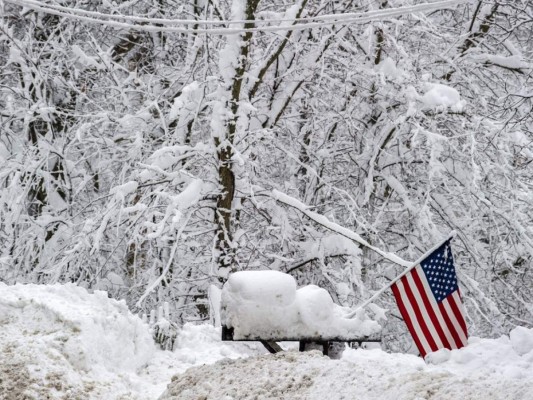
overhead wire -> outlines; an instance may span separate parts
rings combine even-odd
[[[447,8],[471,1],[472,0],[448,0],[403,7],[357,13],[331,14],[312,17],[285,19],[241,20],[224,21],[168,19],[108,14],[92,11],[66,7],[34,0],[4,0],[4,2],[21,6],[38,11],[67,18],[71,18],[90,23],[96,23],[122,29],[133,29],[141,31],[158,32],[171,32],[189,34],[205,33],[215,35],[229,35],[247,32],[259,32],[294,31],[340,24],[344,25],[355,23],[361,23],[385,19],[411,13],[436,10]],[[198,28],[192,29],[178,25],[188,26],[193,24],[209,26],[214,25],[239,24],[250,24],[256,26],[251,28]],[[257,27],[256,24],[266,24],[268,23],[282,23],[283,25]],[[120,20],[134,22],[134,23],[121,22]],[[292,22],[292,24],[285,25],[286,22]]]
[[[116,14],[108,14],[99,12],[67,7],[51,3],[47,3],[37,0],[4,0],[9,3],[31,6],[31,5],[79,15],[98,18],[117,19],[134,22],[167,25],[220,25],[243,24],[252,24],[294,22],[298,23],[302,22],[319,21],[341,21],[347,19],[376,16],[378,17],[384,12],[391,12],[395,10],[402,10],[402,12],[410,12],[427,11],[429,6],[431,9],[438,8],[443,8],[467,2],[469,0],[445,0],[397,8],[366,11],[367,12],[355,13],[329,14],[310,17],[271,19],[241,20],[212,20],[178,19],[150,18],[135,16],[131,16]]]

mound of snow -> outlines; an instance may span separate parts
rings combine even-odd
[[[533,358],[533,329],[529,329],[524,327],[516,327],[510,334],[511,344],[516,353],[522,356],[529,353],[530,357],[528,358]]]
[[[140,319],[129,312],[125,302],[109,299],[106,292],[96,291],[91,295],[83,288],[71,284],[46,286],[36,285],[22,285],[8,286],[0,283],[0,314],[5,325],[15,325],[25,334],[39,337],[43,340],[49,340],[50,345],[54,348],[78,369],[89,371],[96,365],[102,366],[108,370],[133,371],[145,364],[154,352],[153,340],[147,328]]]
[[[518,327],[511,331],[509,336],[503,336],[497,339],[470,338],[468,346],[460,350],[454,350],[442,349],[434,353],[430,353],[426,358],[426,362],[436,365],[442,365],[450,371],[469,373],[475,371],[480,374],[512,378],[528,378],[533,380],[533,329]]]
[[[473,338],[466,348],[448,351],[446,356],[439,352],[432,354],[435,364],[426,364],[420,357],[404,354],[389,354],[380,350],[345,350],[341,360],[332,360],[315,351],[303,353],[288,352],[236,360],[224,360],[209,366],[194,367],[175,377],[160,400],[217,399],[233,400],[242,399],[288,399],[292,400],[301,399],[312,400],[369,399],[457,399],[528,400],[533,398],[533,353],[520,354],[514,351],[513,339],[504,336],[496,340]],[[520,344],[533,337],[533,331],[521,328],[510,336],[521,335]]]
[[[310,285],[297,290],[294,278],[287,274],[275,271],[244,271],[231,274],[222,290],[221,299],[221,321],[223,325],[234,329],[233,337],[237,340],[258,338],[269,339],[321,338],[325,339],[340,338],[358,338],[380,333],[380,327],[378,323],[369,319],[363,313],[354,319],[343,317],[350,311],[335,304],[327,291],[314,285]]]
[[[90,294],[84,289],[71,284],[50,286],[30,285],[7,286],[0,283],[0,363],[3,367],[0,373],[0,381],[25,381],[24,385],[18,387],[22,398],[60,398],[64,395],[84,397],[89,396],[98,381],[105,381],[112,373],[133,373],[147,362],[155,352],[155,346],[147,327],[139,318],[131,314],[124,303],[109,299],[104,291]]]
[[[209,325],[186,325],[179,331],[173,352],[160,350],[155,347],[148,326],[129,312],[124,302],[109,299],[105,292],[96,291],[92,294],[85,289],[71,284],[63,285],[20,285],[10,286],[0,283],[0,399],[12,400],[27,399],[74,399],[139,400],[156,399],[165,389],[172,376],[196,365],[209,364],[225,358],[235,358],[265,353],[261,345],[249,343],[235,344],[221,343],[221,331]]]

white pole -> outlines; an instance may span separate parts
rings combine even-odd
[[[372,296],[367,300],[360,305],[353,311],[346,315],[345,314],[345,318],[353,318],[359,311],[367,306],[371,303],[378,297],[382,294],[419,264],[432,253],[445,243],[450,240],[455,236],[456,232],[452,231],[448,237],[444,240],[440,242],[425,253],[410,266],[402,273],[394,279],[387,285],[381,289]]]

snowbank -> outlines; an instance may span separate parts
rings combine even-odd
[[[27,285],[6,286],[0,283],[0,363],[3,367],[0,373],[0,381],[27,381],[19,389],[29,398],[59,398],[64,395],[84,397],[89,395],[98,381],[107,379],[110,373],[133,373],[150,359],[156,349],[146,326],[128,311],[125,303],[109,299],[105,292],[88,293],[85,289],[71,285],[55,285],[51,286]]]
[[[266,351],[253,344],[229,346],[220,342],[220,331],[208,325],[196,326],[186,324],[178,334],[174,352],[162,351],[156,348],[147,325],[130,313],[124,302],[109,299],[105,292],[88,293],[85,289],[71,284],[63,285],[20,285],[10,286],[0,283],[0,400],[39,399],[120,399],[137,400],[155,399],[164,391],[173,374],[182,372],[192,366],[212,363],[224,358],[236,358],[256,354],[262,354]]]
[[[220,342],[220,330],[208,325],[185,325],[178,334],[173,352],[160,350],[154,347],[148,327],[128,311],[124,303],[107,298],[104,292],[88,293],[85,289],[70,285],[23,285],[7,286],[0,283],[0,400],[38,399],[138,400],[163,399],[304,399],[453,399],[499,399],[528,400],[533,398],[533,330],[521,327],[498,339],[471,338],[467,347],[459,350],[442,350],[428,356],[426,365],[419,357],[401,354],[388,354],[380,350],[346,350],[341,360],[332,360],[316,352],[303,353],[291,352],[264,356],[265,350],[255,343]],[[293,285],[285,281],[286,288]]]
[[[327,291],[314,285],[303,287],[297,290],[295,280],[290,275],[275,271],[243,271],[232,274],[222,289],[221,302],[221,320],[223,325],[234,329],[234,339],[238,340],[259,338],[266,339],[322,338],[326,339],[341,338],[350,339],[374,335],[380,332],[380,325],[363,315],[353,319],[343,317],[351,310],[336,305]]]
[[[379,350],[345,350],[342,360],[332,360],[315,351],[306,353],[288,352],[237,360],[224,360],[210,366],[195,367],[176,377],[159,400],[218,399],[232,400],[243,399],[331,400],[350,399],[389,399],[393,400],[402,399],[499,399],[528,400],[533,398],[533,350],[528,345],[533,338],[533,330],[518,327],[510,334],[511,338],[505,336],[495,340],[472,338],[469,345],[462,349],[433,354],[435,364],[427,364],[419,357],[403,354],[389,354]],[[518,346],[520,353],[529,349],[527,353],[520,355],[514,348]]]

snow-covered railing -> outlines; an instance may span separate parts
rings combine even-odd
[[[295,279],[290,275],[275,271],[245,271],[232,274],[222,289],[221,306],[222,340],[231,341],[261,341],[270,352],[280,351],[274,342],[289,341],[300,341],[300,350],[304,350],[307,343],[322,343],[325,355],[330,342],[341,342],[356,343],[381,341],[381,327],[377,322],[370,319],[362,310],[353,318],[346,317],[352,310],[335,304],[327,291],[314,285],[310,285],[297,289]]]

